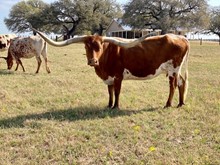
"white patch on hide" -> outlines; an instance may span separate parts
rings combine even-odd
[[[179,87],[183,85],[183,81],[179,76],[177,83]]]
[[[104,80],[103,80],[106,85],[113,85],[114,81],[114,77],[108,76],[108,79]]]
[[[173,75],[173,73],[179,74],[180,67],[178,67],[174,68],[173,63],[173,61],[172,60],[168,60],[167,62],[161,64],[157,70],[156,68],[155,74],[152,74],[145,77],[137,77],[131,74],[131,72],[127,69],[124,70],[123,75],[123,79],[126,80],[143,80],[155,78],[157,76],[163,73],[167,74],[172,77]]]

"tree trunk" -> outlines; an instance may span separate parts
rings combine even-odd
[[[98,33],[101,37],[102,36],[104,28],[100,23],[99,25]]]
[[[161,35],[163,35],[167,33],[168,32],[167,29],[161,29],[162,31],[161,30]]]
[[[76,35],[74,34],[78,24],[79,24],[79,19],[77,22],[76,20],[74,24],[73,22],[72,28],[69,30],[67,26],[63,25],[63,28],[65,32],[64,34],[64,38],[62,39],[66,40],[71,38],[69,37]]]

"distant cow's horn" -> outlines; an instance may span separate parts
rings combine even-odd
[[[73,43],[84,42],[84,41],[86,37],[87,36],[81,36],[69,39],[65,41],[57,42],[54,41],[46,36],[46,35],[39,31],[31,27],[31,29],[37,33],[47,42],[51,45],[58,47],[61,47],[66,46]]]

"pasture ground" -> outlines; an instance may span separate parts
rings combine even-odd
[[[121,110],[117,111],[106,109],[108,100],[107,87],[96,75],[93,68],[88,67],[83,44],[76,44],[61,48],[48,47],[49,66],[51,70],[50,74],[46,73],[44,60],[39,74],[35,74],[37,63],[35,59],[22,59],[26,72],[22,73],[21,66],[17,72],[6,70],[6,63],[1,58],[0,65],[0,164],[14,164],[18,165],[31,164],[97,164],[125,164],[129,165],[154,164],[173,164],[220,165],[220,46],[216,43],[204,43],[201,47],[198,42],[191,42],[191,49],[189,61],[189,88],[185,107],[163,109],[168,96],[168,81],[165,74],[148,81],[124,81],[120,98]],[[176,92],[173,106],[177,106],[178,93]],[[0,52],[2,56],[7,54]]]

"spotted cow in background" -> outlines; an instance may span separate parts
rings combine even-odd
[[[37,73],[39,72],[40,66],[42,61],[41,60],[40,55],[42,55],[45,61],[46,69],[47,72],[50,73],[50,70],[47,64],[47,43],[39,36],[31,36],[29,37],[18,37],[11,40],[11,43],[8,50],[8,55],[7,57],[3,57],[7,62],[8,69],[11,69],[13,65],[13,59],[16,61],[17,65],[15,70],[17,70],[20,63],[20,65],[21,65],[24,72],[25,72],[25,70],[22,63],[20,59],[23,58],[31,58],[35,56],[37,60],[38,64],[38,66],[36,72]]]

